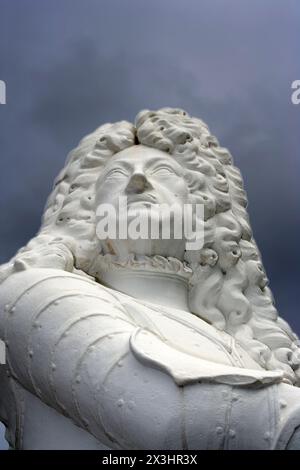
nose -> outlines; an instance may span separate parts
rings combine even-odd
[[[126,188],[126,192],[129,194],[135,193],[136,194],[142,193],[153,188],[151,184],[147,179],[143,173],[137,172],[131,176],[131,177]]]

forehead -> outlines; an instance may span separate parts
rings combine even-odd
[[[163,162],[175,167],[182,168],[175,160],[172,156],[160,150],[148,147],[141,145],[136,145],[119,152],[111,157],[109,161],[107,162],[106,167],[125,166],[132,166],[140,162],[142,166],[148,166],[157,163]]]

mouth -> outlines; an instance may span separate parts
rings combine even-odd
[[[156,199],[153,195],[147,194],[136,194],[129,197],[128,196],[127,204],[128,206],[133,204],[137,203],[141,204],[142,203],[146,205],[152,204],[156,204],[157,203]]]

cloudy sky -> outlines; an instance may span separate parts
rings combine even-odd
[[[133,120],[136,113],[143,108],[155,109],[165,106],[181,107],[206,121],[222,144],[230,149],[243,175],[249,199],[249,209],[255,237],[259,246],[279,311],[300,335],[300,319],[297,299],[300,274],[299,238],[300,234],[299,188],[300,170],[300,106],[291,104],[291,83],[300,77],[300,4],[298,0],[23,0],[0,0],[0,78],[7,84],[7,105],[0,105],[0,134],[1,182],[0,263],[8,260],[38,229],[45,200],[50,191],[53,179],[63,165],[67,153],[81,137],[103,123],[122,119]]]

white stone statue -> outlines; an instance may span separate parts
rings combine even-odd
[[[13,449],[300,449],[300,357],[297,338],[285,321],[278,316],[251,230],[246,209],[247,202],[239,170],[232,165],[231,156],[210,133],[206,124],[177,109],[162,109],[156,112],[144,111],[138,114],[135,126],[125,121],[103,125],[82,140],[76,149],[72,151],[48,201],[39,233],[0,270],[0,337],[6,344],[7,364],[0,367],[0,418],[7,428],[6,438]],[[147,212],[153,204],[195,203],[204,204],[204,244],[200,250],[186,250],[186,239],[100,239],[97,235],[97,208],[105,202],[116,206],[119,196],[128,196],[128,204]]]

